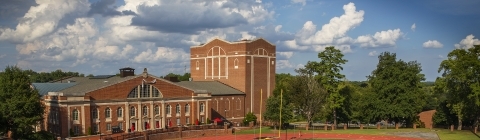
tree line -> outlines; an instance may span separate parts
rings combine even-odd
[[[267,101],[267,108],[263,115],[264,119],[278,124],[280,120],[280,103],[282,103],[282,122],[306,121],[310,125],[314,122],[333,122],[334,126],[339,122],[345,123],[353,121],[363,123],[374,123],[385,120],[396,124],[401,123],[411,127],[413,124],[422,125],[417,115],[424,110],[437,110],[432,120],[437,127],[454,125],[461,129],[462,125],[477,126],[480,115],[480,46],[476,45],[469,49],[456,49],[449,53],[447,59],[440,64],[438,71],[442,76],[437,78],[435,82],[425,82],[425,76],[422,72],[421,64],[415,61],[407,62],[397,58],[395,53],[383,52],[378,57],[378,64],[365,81],[348,81],[341,72],[343,66],[348,60],[344,59],[341,51],[332,47],[328,47],[318,54],[319,61],[309,61],[304,67],[295,70],[296,75],[276,74],[276,87],[273,95]],[[280,102],[280,93],[284,94]]]

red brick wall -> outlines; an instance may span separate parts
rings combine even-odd
[[[268,52],[266,54],[260,51],[260,55],[275,56],[276,51],[274,46],[264,40],[260,39],[249,43],[245,42],[234,43],[232,44],[216,39],[206,44],[202,47],[195,47],[191,48],[191,74],[194,81],[209,81],[218,80],[239,90],[246,93],[246,96],[244,102],[245,107],[244,112],[252,111],[251,106],[251,96],[254,96],[254,110],[255,114],[259,114],[260,110],[260,89],[263,89],[263,101],[262,106],[264,111],[265,107],[265,102],[269,95],[271,95],[275,86],[275,68],[276,62],[275,58],[270,58],[270,60],[266,57],[262,57],[254,56],[253,59],[250,55],[256,54],[259,48],[264,49]],[[201,57],[206,57],[210,49],[218,46],[223,49],[228,57],[228,79],[215,77],[213,79],[210,77],[205,77],[205,59],[195,59]],[[207,76],[211,75],[212,69],[212,59],[207,57]],[[218,75],[218,58],[214,59],[214,75]],[[224,69],[226,62],[222,57],[221,62],[222,66],[220,66],[222,74],[227,70]],[[252,67],[253,65],[254,71],[253,89],[251,89]],[[238,69],[233,68],[235,59],[239,59]],[[197,60],[199,63],[199,70],[196,70],[197,65],[196,64]],[[248,55],[246,56],[235,56],[237,55]],[[270,81],[270,86],[266,83]],[[246,62],[250,60],[250,64]],[[272,60],[275,63],[272,65]]]
[[[430,111],[425,111],[418,114],[420,115],[417,115],[421,118],[419,118],[421,122],[423,122],[425,124],[425,128],[432,128],[433,123],[432,118],[433,120],[433,115],[435,114],[436,110],[428,110]]]

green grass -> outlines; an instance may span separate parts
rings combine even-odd
[[[361,130],[357,129],[349,129],[347,130],[339,129],[332,131],[330,130],[326,131],[322,129],[320,130],[309,130],[307,131],[303,129],[296,129],[298,130],[289,129],[288,132],[289,133],[295,132],[302,131],[302,133],[327,133],[348,134],[355,134],[378,135],[389,135],[394,132],[436,132],[440,139],[443,140],[467,140],[480,139],[479,137],[478,137],[470,131],[468,130],[464,130],[460,131],[456,130],[452,132],[450,130],[446,129],[435,129],[433,130],[421,128],[417,129],[405,128],[401,128],[397,130],[393,128],[389,129],[379,129],[381,130],[373,129],[365,129]],[[237,134],[259,134],[259,128],[256,129],[244,130],[239,131]],[[262,133],[268,134],[274,133],[278,133],[278,131],[265,127],[263,128],[262,129]],[[286,130],[282,130],[281,133],[284,134]]]

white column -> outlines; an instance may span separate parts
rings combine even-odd
[[[154,107],[154,103],[152,100],[150,103],[150,111],[149,109],[150,113],[149,115],[150,117],[151,118],[149,123],[151,131],[153,129],[154,129],[156,124],[155,123]]]
[[[144,128],[143,129],[143,125],[142,122],[143,124],[142,117],[142,109],[141,105],[142,106],[140,101],[138,101],[138,108],[136,114],[137,112],[138,120],[140,121],[137,121],[136,126],[140,126],[141,127],[136,127],[136,130],[140,130],[138,131],[142,132]]]
[[[163,101],[161,105],[161,113],[162,121],[160,121],[160,125],[162,126],[160,126],[163,130],[165,127],[166,121],[165,123],[166,119],[165,108],[165,102]]]
[[[125,119],[125,125],[124,132],[127,133],[128,133],[128,129],[131,128],[130,119],[129,114],[130,116],[129,109],[130,109],[129,104],[127,101],[125,104],[123,115]]]
[[[83,134],[86,134],[85,123],[85,107],[86,105],[85,104],[81,106],[81,110],[80,113],[81,117],[82,131]]]
[[[66,130],[70,130],[71,128],[71,123],[74,122],[70,120],[72,120],[71,117],[71,111],[69,106],[67,104],[66,108],[67,106],[67,112],[68,110],[67,116],[68,120],[67,118],[68,122],[67,120],[68,124],[67,122],[68,126],[68,129]],[[67,134],[70,136],[70,133]],[[54,115],[53,117],[55,117]]]

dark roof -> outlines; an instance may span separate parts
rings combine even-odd
[[[50,92],[57,92],[62,90],[73,86],[77,84],[75,83],[32,83],[33,88],[38,90],[40,95],[47,95],[49,91]]]
[[[139,77],[137,76],[129,76],[125,77],[113,76],[112,77],[104,78],[99,78],[79,77],[73,77],[65,80],[71,81],[75,81],[73,82],[77,84],[76,85],[62,90],[59,92],[63,92],[65,97],[66,96],[84,96],[86,92],[87,93],[96,90],[109,86],[116,84],[135,78]]]
[[[245,94],[245,93],[234,88],[217,81],[181,81],[181,82],[174,83],[176,84],[193,90],[196,92],[200,92],[205,91],[205,90],[213,95],[228,95]]]
[[[136,70],[134,69],[129,67],[125,67],[125,68],[118,69],[121,70]]]

